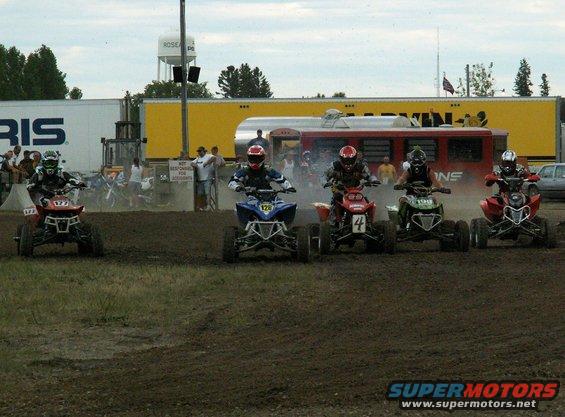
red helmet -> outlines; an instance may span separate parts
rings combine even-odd
[[[254,145],[249,148],[247,152],[248,164],[251,169],[255,170],[259,170],[264,165],[265,157],[266,153],[263,147],[259,145]]]
[[[356,149],[352,146],[347,145],[341,148],[339,154],[340,158],[340,162],[344,170],[348,172],[352,170],[357,160],[357,153]]]

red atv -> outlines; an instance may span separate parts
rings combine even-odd
[[[67,243],[77,243],[79,254],[85,255],[90,254],[96,257],[103,256],[103,241],[99,230],[97,226],[81,222],[80,216],[85,206],[78,206],[73,204],[66,195],[71,190],[79,187],[69,187],[54,191],[55,196],[49,199],[43,198],[42,205],[28,207],[23,210],[26,220],[24,224],[19,225],[14,239],[17,243],[18,254],[25,257],[33,256],[34,247],[51,243],[57,243],[63,245]]]
[[[366,183],[358,187],[344,188],[337,187],[344,192],[342,201],[336,203],[335,214],[331,216],[331,205],[322,203],[314,203],[321,223],[312,225],[311,234],[318,237],[318,246],[320,254],[326,254],[344,244],[353,247],[357,240],[364,240],[366,253],[394,253],[396,246],[396,226],[390,221],[374,222],[375,208],[375,203],[370,201],[363,195],[362,190],[364,186],[378,185],[380,183]],[[323,187],[328,187],[333,184],[329,183]]]
[[[555,230],[546,219],[536,216],[540,203],[540,195],[527,196],[522,190],[524,182],[534,182],[539,180],[538,175],[531,175],[528,179],[520,178],[512,178],[502,179],[493,174],[489,174],[485,179],[504,185],[507,190],[499,195],[486,198],[479,203],[486,218],[476,218],[471,221],[471,245],[478,248],[486,248],[489,238],[507,239],[518,240],[519,236],[523,235],[532,237],[534,243],[550,248],[556,247],[557,243]]]

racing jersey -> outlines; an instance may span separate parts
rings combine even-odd
[[[499,193],[504,193],[508,192],[508,186],[504,182],[500,181],[509,178],[521,178],[525,180],[529,180],[533,177],[529,170],[520,165],[517,165],[516,172],[510,175],[506,175],[502,172],[493,172],[485,177],[485,186],[491,186],[497,182],[499,189]],[[488,178],[493,176],[497,178]]]
[[[62,167],[58,167],[56,171],[53,175],[47,175],[43,167],[39,166],[36,171],[32,176],[27,186],[28,191],[39,192],[49,199],[55,195],[53,191],[64,188],[67,184],[76,185],[82,184],[80,181],[65,171],[64,171]]]
[[[272,189],[271,182],[275,182],[281,186],[281,187],[286,190],[293,187],[288,180],[279,172],[273,169],[264,166],[258,170],[253,170],[248,166],[244,166],[235,172],[228,183],[228,187],[235,191],[239,186],[248,187],[252,187],[258,189]]]
[[[328,182],[332,180],[341,185],[347,188],[360,186],[361,180],[370,181],[377,180],[371,173],[366,163],[360,162],[356,162],[351,171],[345,171],[340,161],[334,161],[331,166],[326,172],[326,178]]]

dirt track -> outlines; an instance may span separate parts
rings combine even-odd
[[[204,322],[190,324],[181,343],[89,362],[59,360],[51,365],[62,370],[53,381],[37,380],[24,390],[0,395],[0,415],[139,416],[198,415],[398,415],[398,405],[383,401],[385,387],[392,379],[469,379],[559,378],[563,376],[564,331],[563,316],[565,229],[560,227],[561,248],[553,250],[525,248],[509,245],[465,254],[437,252],[437,243],[403,245],[395,256],[365,256],[359,250],[314,261],[314,280],[318,280],[318,291],[292,289],[264,298],[242,292],[233,302],[248,306],[255,320],[236,332],[219,319],[226,304],[218,303]],[[158,264],[217,265],[218,276],[229,276],[231,268],[220,263],[221,226],[234,223],[232,212],[215,213],[133,213],[89,214],[91,220],[103,228],[108,252],[104,262]],[[242,262],[256,274],[272,267],[287,268],[290,276],[295,266],[285,257],[268,255],[257,260],[248,255]],[[560,399],[543,407],[549,415],[563,415],[563,393]],[[13,256],[16,247],[4,236],[0,242],[1,256]],[[0,230],[11,232],[15,217],[0,215]],[[554,223],[565,220],[565,212],[556,209],[548,214]],[[60,253],[59,248],[50,248],[37,253]]]

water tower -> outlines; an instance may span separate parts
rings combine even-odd
[[[171,31],[159,36],[158,43],[157,64],[158,62],[157,77],[157,81],[168,81],[172,79],[172,67],[181,65],[180,31]],[[190,36],[186,36],[186,45],[187,49],[186,54],[187,60],[187,64],[196,59],[195,43],[194,38]],[[161,67],[164,62],[164,66],[163,77],[161,77]]]

